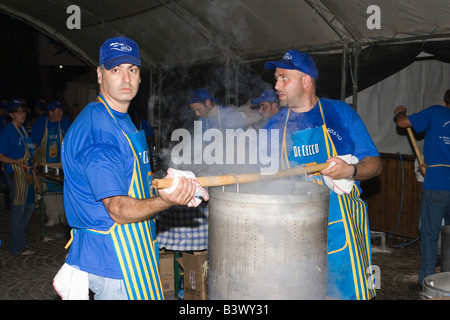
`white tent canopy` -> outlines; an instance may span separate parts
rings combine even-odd
[[[118,0],[98,1],[74,0],[69,2],[65,0],[0,0],[0,10],[32,25],[61,42],[91,64],[96,65],[98,58],[98,48],[106,38],[120,34],[129,36],[140,44],[143,63],[148,66],[193,62],[215,61],[223,59],[250,60],[277,56],[292,48],[308,51],[341,47],[345,43],[366,45],[380,41],[390,41],[423,40],[450,36],[450,2],[446,0],[357,0],[252,0]],[[81,28],[72,30],[67,28],[67,21],[71,13],[67,13],[68,5],[77,5],[81,11]],[[374,12],[367,9],[375,4],[379,9],[380,29],[368,29],[367,22]]]
[[[99,46],[109,37],[123,35],[133,38],[139,43],[143,66],[156,75],[161,70],[187,64],[223,63],[225,71],[223,75],[226,89],[226,96],[237,96],[233,83],[237,78],[239,65],[279,58],[290,48],[310,52],[316,60],[319,70],[319,82],[324,83],[323,94],[335,98],[349,97],[366,123],[380,151],[391,152],[394,141],[390,141],[386,133],[395,130],[392,121],[392,111],[396,104],[414,104],[414,109],[426,107],[425,103],[440,103],[443,88],[449,87],[447,65],[436,60],[434,64],[424,63],[426,70],[422,72],[419,64],[407,69],[408,75],[397,73],[415,61],[418,54],[424,52],[441,61],[450,63],[450,1],[442,0],[250,0],[71,0],[0,0],[0,11],[33,26],[46,35],[62,43],[82,60],[93,67],[97,66]],[[73,12],[66,12],[70,4],[80,8],[80,29],[69,29],[66,23]],[[397,149],[410,154],[406,137],[403,146]],[[151,77],[151,96],[158,80]],[[435,86],[428,79],[432,79],[441,85]],[[373,28],[375,22],[380,22],[379,28]],[[390,76],[387,82],[379,82]],[[444,70],[436,74],[435,69]]]

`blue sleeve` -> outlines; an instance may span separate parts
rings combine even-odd
[[[124,195],[128,195],[128,188],[127,173],[125,167],[126,165],[121,155],[120,149],[112,145],[101,144],[95,145],[83,151],[80,158],[80,162],[84,164],[84,172],[96,201],[99,201],[104,198],[112,196]]]
[[[333,100],[321,99],[326,110],[324,109],[326,116],[327,127],[339,155],[352,154],[360,160],[366,157],[376,157],[380,155],[362,119],[354,109],[343,101],[337,101]]]
[[[360,160],[366,157],[378,157],[379,153],[366,127],[361,118],[357,117],[359,118],[352,124],[351,128],[351,134],[353,139],[355,143],[355,149],[353,155],[357,157]]]
[[[408,116],[409,121],[410,121],[412,126],[417,133],[420,133],[426,130],[430,125],[432,121],[432,116],[431,111],[433,110],[433,106],[423,110],[412,115]]]

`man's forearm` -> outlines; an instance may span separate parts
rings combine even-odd
[[[113,196],[115,197],[104,198],[102,201],[111,217],[117,224],[123,224],[137,222],[151,218],[156,214],[169,208],[172,204],[163,200],[159,197],[144,199],[137,199],[127,196]]]
[[[364,180],[368,180],[372,178],[381,174],[382,168],[381,160],[380,157],[366,157],[360,160],[357,164],[357,174],[355,178],[355,180],[363,181]]]

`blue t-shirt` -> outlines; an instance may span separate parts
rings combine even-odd
[[[352,154],[360,160],[365,157],[378,157],[379,153],[362,120],[355,110],[346,103],[342,101],[320,98],[325,120],[329,134],[336,148],[338,155]],[[318,102],[315,107],[307,112],[301,113],[291,112],[287,124],[287,133],[322,126],[323,122]],[[288,108],[282,108],[279,112],[267,120],[262,129],[279,129],[280,146],[281,146]]]
[[[424,154],[425,162],[428,166],[438,164],[450,165],[450,108],[440,105],[433,105],[423,110],[408,117],[414,129],[419,133],[425,131],[424,150]],[[450,191],[450,167],[442,166],[436,167],[427,167],[423,188],[426,189]]]
[[[366,157],[378,157],[379,153],[375,145],[362,120],[355,110],[343,101],[320,98],[325,120],[329,134],[335,146],[338,155],[352,154],[360,160]],[[290,112],[286,132],[287,135],[291,132],[313,128],[324,125],[318,102],[313,109],[302,113]],[[283,134],[286,122],[286,118],[289,108],[285,107],[266,121],[262,128],[263,129],[278,129],[279,141],[279,148],[278,152],[281,152]],[[359,185],[359,181],[355,181],[356,185]],[[270,137],[270,130],[267,135]]]
[[[134,159],[133,153],[128,141],[122,132],[121,127],[127,135],[137,131],[128,113],[121,113],[111,110],[119,124],[110,115],[102,103],[92,103],[87,105],[78,116],[71,126],[63,142],[62,151],[62,163],[65,177],[64,184],[64,202],[67,219],[70,226],[77,229],[92,229],[100,231],[108,231],[114,223],[103,204],[101,200],[111,196],[127,195],[132,178]],[[77,231],[74,236],[66,262],[71,265],[78,266],[81,270],[101,276],[120,279],[122,276],[113,245],[110,237],[87,231]]]
[[[245,130],[245,122],[241,114],[234,109],[229,107],[222,106],[218,106],[218,112],[215,117],[201,118],[202,124],[202,131],[204,132],[209,129],[215,128],[220,130],[220,128],[225,136],[226,133],[225,129],[241,129]]]
[[[65,117],[62,118],[61,122],[55,122],[47,121],[48,117],[45,113],[38,118],[34,124],[32,129],[31,136],[33,143],[35,143],[37,147],[41,147],[41,142],[45,133],[46,126],[49,129],[56,128],[60,126],[61,133],[63,139],[71,124],[71,122]]]
[[[0,137],[0,153],[12,159],[20,159],[24,157],[26,149],[25,142],[15,126],[11,121],[1,130]],[[5,175],[13,172],[11,164],[5,164]],[[21,130],[23,137],[26,137],[26,132],[25,127],[22,126],[19,130]]]

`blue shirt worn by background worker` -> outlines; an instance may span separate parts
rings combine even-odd
[[[440,105],[434,105],[407,117],[415,130],[419,133],[425,131],[424,152],[424,156],[427,167],[423,188],[425,189],[450,191],[450,108]]]

